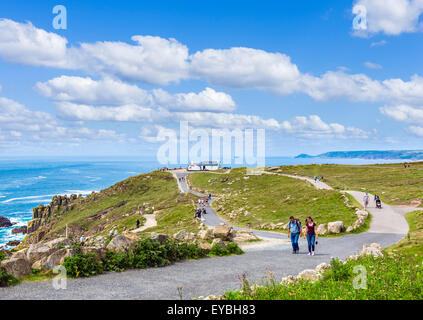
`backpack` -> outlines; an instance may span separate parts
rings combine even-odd
[[[299,219],[295,219],[295,224],[296,224],[298,228],[300,233],[301,233],[301,229]],[[291,226],[291,221],[289,222],[290,224]]]

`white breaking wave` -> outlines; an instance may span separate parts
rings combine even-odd
[[[0,202],[5,204],[7,203],[14,202],[28,203],[45,202],[50,202],[52,198],[55,195],[40,195],[38,196],[33,196],[21,197],[13,198],[2,201]],[[69,196],[73,194],[77,194],[88,195],[92,193],[93,191],[95,192],[99,192],[95,190],[66,190],[64,194],[61,195],[64,195]]]
[[[35,200],[40,201],[40,199],[46,201],[46,198],[50,198],[54,196],[55,195],[41,195],[37,196],[31,196],[14,198],[8,199],[1,202],[2,203],[8,203],[18,201],[26,201],[23,203],[31,203],[36,202]],[[25,200],[34,200],[29,202]]]
[[[15,223],[13,227],[16,227],[27,226],[27,221],[22,221],[24,220],[17,218],[13,218],[13,217],[9,219],[12,223]]]

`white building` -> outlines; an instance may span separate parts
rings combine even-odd
[[[219,161],[203,161],[199,163],[191,163],[187,168],[188,171],[211,171],[221,169],[221,165]]]

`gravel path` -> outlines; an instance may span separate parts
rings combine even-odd
[[[145,224],[142,227],[129,231],[133,233],[138,233],[150,228],[157,226],[157,223],[155,214],[146,214],[142,216],[147,219],[146,220]]]
[[[408,226],[403,216],[404,213],[415,210],[414,208],[398,208],[384,204],[382,209],[368,208],[373,216],[371,227],[369,231],[361,234],[351,234],[336,238],[320,238],[316,250],[316,256],[309,256],[305,253],[306,241],[300,238],[300,255],[291,255],[291,248],[286,235],[273,232],[255,231],[258,236],[265,237],[268,242],[265,246],[257,245],[247,249],[245,255],[214,258],[206,258],[195,261],[183,261],[167,267],[138,270],[131,270],[120,273],[108,273],[90,278],[78,279],[67,279],[67,290],[55,290],[52,285],[52,281],[48,281],[32,283],[24,283],[18,286],[9,288],[0,288],[0,299],[134,299],[179,299],[178,287],[182,287],[182,294],[184,299],[212,294],[221,294],[226,291],[239,289],[240,283],[237,277],[246,272],[248,279],[257,282],[261,281],[267,272],[271,272],[276,279],[289,275],[294,275],[305,269],[312,268],[323,262],[330,262],[332,257],[338,257],[344,260],[348,255],[356,253],[362,248],[363,244],[378,243],[385,247],[392,245],[402,239],[408,231]],[[224,221],[215,214],[213,208],[208,208],[205,222],[209,225],[215,225]],[[362,202],[362,193],[350,192],[358,201]],[[188,188],[184,180],[180,186],[181,190],[188,192]],[[177,176],[187,174],[179,172]]]

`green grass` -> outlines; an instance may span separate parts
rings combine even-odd
[[[260,229],[260,225],[264,223],[287,223],[291,215],[298,217],[303,224],[307,216],[312,216],[316,223],[325,223],[333,221],[342,220],[346,226],[351,225],[356,220],[355,209],[347,207],[344,202],[351,201],[339,192],[330,190],[318,190],[308,182],[283,176],[273,175],[250,176],[245,180],[245,168],[238,168],[232,170],[229,174],[195,173],[189,176],[190,185],[198,191],[209,192],[219,197],[213,204],[216,212],[226,220],[238,226],[250,226],[255,229]],[[250,215],[244,215],[247,211]]]
[[[64,236],[66,225],[71,229],[76,227],[91,236],[96,235],[107,235],[112,228],[116,228],[120,233],[125,225],[129,231],[136,228],[136,220],[140,219],[141,225],[146,221],[138,211],[143,211],[147,214],[151,213],[154,206],[154,212],[158,214],[158,226],[155,231],[169,233],[179,228],[193,229],[193,197],[187,196],[180,196],[176,181],[170,173],[156,171],[147,174],[143,174],[129,178],[95,194],[77,200],[72,210],[58,214],[50,218],[48,223],[49,231],[42,239],[51,239]],[[177,227],[173,224],[179,223]]]
[[[405,215],[410,227],[409,235],[398,243],[384,250],[385,258],[376,258],[369,256],[361,257],[357,260],[348,260],[346,264],[341,263],[336,260],[332,260],[332,270],[325,272],[322,279],[314,283],[304,281],[294,284],[282,285],[271,276],[268,276],[260,283],[261,287],[253,288],[244,275],[241,279],[240,288],[242,290],[227,292],[223,298],[230,300],[407,300],[423,300],[423,211],[419,210]],[[364,266],[367,274],[367,289],[355,289],[353,285],[354,278],[359,274],[353,272],[355,266]]]
[[[409,256],[413,256],[417,255],[419,256],[423,256],[423,210],[407,213],[405,217],[407,219],[410,229],[408,235],[397,244],[393,246],[388,249],[389,252],[400,252],[404,254]]]
[[[38,282],[50,280],[56,276],[58,275],[56,274],[55,274],[50,270],[45,271],[39,270],[33,270],[33,273],[30,274],[25,276],[20,279],[23,282]]]
[[[423,162],[411,163],[411,168],[404,168],[402,164],[351,165],[337,165],[333,164],[319,165],[310,165],[282,166],[277,169],[271,171],[289,174],[296,174],[313,178],[315,176],[323,176],[326,183],[338,190],[353,190],[367,192],[380,195],[381,200],[389,204],[402,205],[409,205],[413,199],[418,204],[423,198],[422,193],[423,171]],[[423,203],[418,206],[423,206]]]
[[[355,261],[350,259],[346,264],[332,259],[332,269],[324,273],[323,279],[313,283],[306,281],[286,285],[282,285],[271,276],[264,279],[261,283],[262,287],[253,288],[245,277],[240,278],[240,284],[241,290],[226,293],[223,299],[230,300],[409,300],[423,300],[423,265],[421,256],[412,258],[401,255],[390,255],[385,258],[375,258],[370,256],[362,257]],[[354,279],[360,274],[353,271],[356,266],[364,267],[367,274],[366,288],[354,286]],[[363,284],[359,280],[357,284]]]
[[[195,206],[194,205],[197,201],[197,197],[191,194],[183,194],[178,197],[178,205],[173,207],[168,208],[162,211],[157,217],[157,226],[146,230],[149,232],[163,233],[165,234],[172,235],[182,230],[187,230],[188,232],[192,232],[197,233],[199,230],[199,223],[197,219],[194,219]]]

